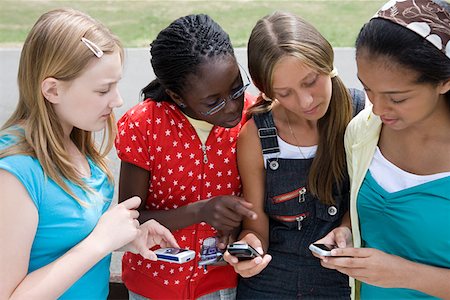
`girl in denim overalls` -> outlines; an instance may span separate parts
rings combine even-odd
[[[249,69],[255,86],[262,92],[257,102],[250,111],[253,117],[242,129],[238,142],[238,164],[246,200],[252,203],[258,215],[258,220],[244,220],[239,240],[254,247],[262,256],[249,261],[238,262],[237,258],[226,253],[225,258],[243,278],[239,282],[237,295],[239,299],[281,298],[285,299],[302,298],[350,298],[348,277],[334,270],[322,268],[319,260],[312,255],[308,246],[341,223],[348,209],[349,189],[343,142],[344,129],[352,116],[352,103],[350,93],[344,86],[333,66],[333,49],[314,27],[295,15],[284,13],[275,13],[258,21],[251,34],[248,46]],[[354,102],[356,112],[363,106],[364,96],[354,93],[359,100]]]

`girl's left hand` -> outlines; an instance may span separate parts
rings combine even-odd
[[[399,287],[403,286],[402,281],[405,277],[405,270],[410,262],[398,256],[392,255],[373,248],[338,248],[331,251],[332,256],[326,257],[322,257],[321,263],[324,267],[337,270],[360,281],[373,285],[386,288]]]
[[[156,255],[152,250],[148,250],[156,245],[160,245],[162,247],[169,247],[180,248],[176,240],[170,231],[170,230],[163,226],[155,220],[152,219],[140,225],[138,229],[139,231],[137,237],[129,244],[130,252],[136,252],[140,254],[147,259],[156,261],[157,259]]]

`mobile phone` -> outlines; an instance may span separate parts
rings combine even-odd
[[[163,261],[168,262],[181,264],[189,261],[195,258],[195,251],[186,249],[174,248],[161,248],[154,251],[159,261]]]
[[[316,253],[322,256],[331,256],[331,250],[339,247],[336,246],[338,245],[326,244],[310,244],[309,248],[311,251]]]
[[[243,243],[234,243],[227,246],[227,251],[232,255],[238,258],[238,260],[248,260],[252,259],[256,257],[260,257],[261,256],[254,248],[247,244]]]

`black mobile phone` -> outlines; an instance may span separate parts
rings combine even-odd
[[[227,246],[227,251],[232,255],[236,257],[241,261],[242,260],[248,260],[252,259],[256,257],[260,257],[261,256],[254,248],[247,244],[243,243],[234,243]]]

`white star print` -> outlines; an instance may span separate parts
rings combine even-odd
[[[203,163],[203,152],[200,140],[190,124],[180,113],[178,107],[172,104],[146,101],[137,105],[133,117],[128,113],[123,123],[120,119],[118,129],[120,134],[115,142],[118,155],[122,160],[134,163],[139,167],[145,168],[151,174],[148,191],[148,197],[145,202],[146,209],[158,210],[162,211],[176,209],[189,203],[213,197],[219,194],[240,194],[235,162],[237,128],[230,130],[215,126],[203,147],[208,154],[208,163]],[[159,262],[150,262],[132,254],[126,254],[133,258],[130,268],[134,268],[147,273],[151,277],[160,278],[159,282],[167,286],[177,287],[185,284],[183,277],[187,280],[196,281],[202,280],[206,272],[202,266],[198,267],[194,262],[181,266]],[[177,231],[176,236],[182,248],[192,248],[199,256],[203,240],[207,236],[214,235],[216,231],[208,224],[202,221],[198,226],[182,233]],[[202,234],[197,238],[196,228],[201,229]],[[139,129],[140,123],[145,124]]]

